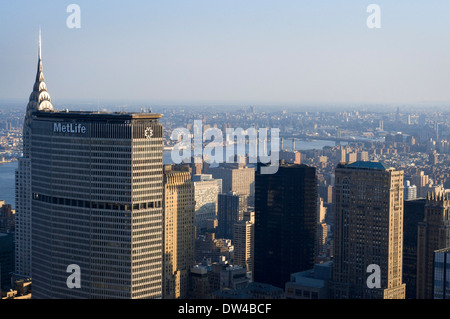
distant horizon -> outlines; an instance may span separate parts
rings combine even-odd
[[[202,109],[207,108],[211,109],[227,107],[234,111],[238,109],[243,109],[255,107],[256,111],[261,110],[267,111],[275,109],[280,111],[317,112],[345,112],[358,111],[379,113],[394,112],[399,108],[401,113],[420,112],[430,112],[431,106],[431,113],[436,112],[450,111],[450,102],[434,102],[410,103],[328,103],[313,102],[293,103],[271,103],[267,102],[263,103],[235,102],[205,101],[198,102],[188,101],[174,101],[128,100],[95,101],[88,99],[58,99],[58,102],[52,101],[56,111],[63,110],[67,108],[72,111],[80,110],[83,111],[96,111],[109,110],[111,111],[126,110],[138,111],[142,109],[146,110],[154,108],[167,108],[171,109],[182,108]],[[25,113],[28,98],[0,99],[0,109],[9,108],[12,106],[18,107],[22,107]]]
[[[69,2],[23,0],[19,2],[4,2],[0,14],[1,60],[0,99],[25,101],[31,92],[37,64],[38,27],[42,26],[42,52],[44,72],[50,95],[56,106],[78,99],[96,104],[110,104],[110,100],[126,104],[146,103],[163,105],[284,106],[291,108],[311,105],[342,108],[346,106],[371,105],[399,106],[404,105],[450,105],[450,60],[448,54],[450,47],[449,18],[450,2],[442,0],[430,0],[423,4],[402,0],[393,2],[385,0],[369,1],[350,0],[345,2],[317,1],[260,0],[215,2],[174,0],[165,2],[137,0],[128,3],[113,1],[76,1],[80,8],[80,28],[69,28],[67,24]],[[373,30],[367,26],[368,7],[372,2],[380,6],[381,27]]]

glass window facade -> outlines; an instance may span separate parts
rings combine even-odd
[[[32,226],[32,260],[33,298],[87,298],[92,299],[127,298],[161,298],[162,290],[162,172],[162,126],[156,121],[159,117],[153,114],[135,116],[131,114],[87,114],[50,112],[34,114],[32,125],[31,152]],[[69,275],[66,271],[70,264],[79,265],[81,274],[81,289],[68,289],[66,282]],[[148,134],[150,128],[153,134]]]

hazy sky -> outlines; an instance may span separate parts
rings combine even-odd
[[[38,27],[42,26],[44,71],[49,91],[55,104],[68,99],[79,99],[96,102],[110,100],[131,101],[144,100],[153,103],[183,104],[188,103],[282,104],[329,103],[413,103],[450,101],[450,0],[407,1],[321,0],[221,0],[161,0],[155,1],[145,0],[113,1],[0,0],[0,99],[23,99],[25,104],[32,90],[37,61]],[[81,7],[81,29],[69,29],[66,24],[67,6],[73,2]],[[372,2],[381,6],[381,29],[369,29],[365,23],[369,15],[365,10]]]

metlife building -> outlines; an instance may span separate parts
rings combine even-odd
[[[31,115],[31,185],[32,229],[31,233],[32,255],[33,298],[56,298],[119,299],[161,298],[162,291],[163,173],[163,151],[161,115],[150,113],[113,113],[53,111],[35,112]],[[68,279],[73,269],[79,272],[81,280],[75,289]]]

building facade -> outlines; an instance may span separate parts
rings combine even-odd
[[[226,193],[218,194],[218,211],[217,215],[218,221],[217,233],[218,237],[233,239],[233,225],[237,222],[243,219],[243,214],[247,207],[247,196],[238,194],[234,192],[230,192]]]
[[[233,227],[234,258],[233,260],[233,264],[245,267],[250,274],[253,279],[254,265],[254,225],[255,221],[254,212],[248,211],[249,212],[244,212],[244,216],[242,220],[235,223]]]
[[[255,250],[254,281],[265,283],[284,289],[285,283],[290,280],[290,274],[312,268],[315,260],[315,253],[317,218],[317,184],[315,168],[300,164],[289,164],[281,161],[276,174],[261,174],[258,168],[255,179]]]
[[[33,298],[132,298],[162,298],[163,212],[162,126],[159,122],[160,115],[149,113],[113,113],[53,111],[33,113],[31,143],[32,233],[32,262]],[[78,265],[81,275],[81,288],[69,290],[66,280],[69,275],[66,270],[69,265]]]
[[[406,286],[406,290],[405,299],[416,299],[417,269],[417,258],[418,236],[418,224],[424,220],[425,207],[426,199],[420,198],[421,199],[407,200],[404,201],[404,228],[403,263],[403,281]]]
[[[434,259],[433,263],[434,267],[433,294],[433,299],[450,299],[450,248],[445,248],[438,250],[434,251]]]
[[[340,163],[335,170],[335,212],[333,277],[330,285],[332,299],[405,299],[405,286],[402,282],[403,220],[403,172],[390,168],[379,162],[355,162],[350,164]],[[369,287],[367,281],[370,274],[368,270],[371,265],[379,266],[379,287]]]
[[[255,169],[251,167],[246,167],[245,164],[239,163],[223,163],[218,167],[212,167],[208,168],[208,173],[212,174],[213,178],[222,180],[222,191],[225,193],[232,191],[238,194],[247,196],[248,205],[253,207],[254,203],[254,195],[255,187],[254,183],[255,179]]]
[[[31,211],[31,133],[32,113],[37,112],[46,112],[53,111],[50,94],[48,93],[43,71],[41,43],[41,33],[39,29],[38,61],[37,70],[33,89],[28,101],[23,127],[23,155],[18,161],[18,167],[15,174],[16,184],[15,194],[16,198],[16,216],[15,220],[16,226],[15,239],[16,243],[15,252],[15,273],[21,276],[26,277],[31,276],[31,257],[32,253],[31,236]]]
[[[418,228],[417,266],[417,290],[416,299],[433,299],[433,263],[434,251],[450,247],[450,201],[448,193],[442,193],[438,194],[432,193],[426,197],[424,219],[419,223]]]
[[[195,226],[194,222],[195,214],[195,201],[194,186],[191,180],[190,168],[186,165],[164,165],[164,200],[163,204],[164,212],[164,276],[163,289],[164,293],[163,298],[168,299],[187,298],[189,285],[189,275],[191,267],[195,265]]]
[[[218,196],[222,190],[221,179],[213,179],[212,175],[206,174],[194,175],[193,177],[195,193],[195,224],[197,233],[202,233],[207,230],[212,221],[217,220],[218,202]]]

